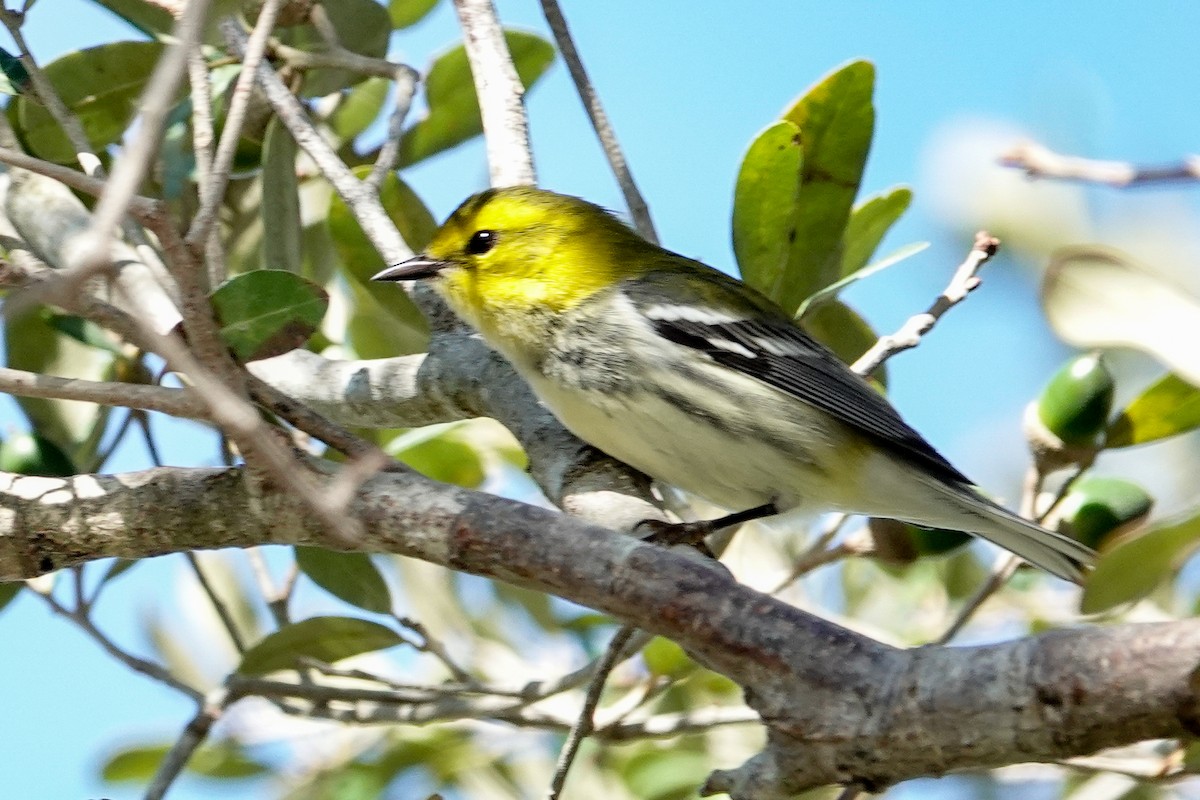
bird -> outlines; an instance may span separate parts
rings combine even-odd
[[[980,536],[1067,581],[1080,582],[1095,555],[1086,545],[1024,519],[992,501],[906,422],[887,399],[808,334],[782,308],[750,286],[713,267],[650,243],[610,212],[583,199],[533,187],[491,188],[469,197],[443,223],[420,254],[379,271],[373,281],[428,280],[453,311],[508,360],[545,406],[578,438],[657,480],[709,501],[743,519],[793,511],[840,512],[894,519],[922,527],[961,530]]]

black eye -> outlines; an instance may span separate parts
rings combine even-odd
[[[497,235],[495,231],[489,230],[479,230],[474,233],[467,242],[466,249],[467,253],[473,255],[481,255],[491,250],[495,245],[497,241]]]

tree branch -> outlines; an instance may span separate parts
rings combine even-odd
[[[1036,142],[1020,142],[1001,156],[999,160],[1002,165],[1023,170],[1030,178],[1044,178],[1100,184],[1120,188],[1182,182],[1188,183],[1200,181],[1200,156],[1189,156],[1179,163],[1157,166],[1140,166],[1125,162],[1096,160],[1060,154]]]
[[[409,555],[457,569],[554,593],[680,643],[699,661],[739,682],[770,733],[766,750],[738,769],[713,773],[706,789],[742,798],[780,798],[819,784],[855,782],[874,790],[911,777],[1032,760],[1059,760],[1143,739],[1181,736],[1200,727],[1200,708],[1191,676],[1200,658],[1200,623],[1195,621],[1064,630],[985,647],[894,649],[748,589],[716,566],[543,509],[433,482],[411,474],[379,474],[364,483],[352,508],[364,527],[356,549]],[[253,498],[237,470],[166,469],[123,475],[54,479],[7,475],[0,482],[0,579],[22,579],[101,557],[138,558],[186,549],[254,546],[265,543],[339,545],[302,500],[271,486]]]

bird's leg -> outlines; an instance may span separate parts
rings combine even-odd
[[[648,529],[652,532],[643,541],[668,546],[679,544],[702,545],[704,539],[720,530],[780,513],[774,503],[769,503],[714,519],[693,522],[673,523],[650,519],[641,522],[635,527]]]

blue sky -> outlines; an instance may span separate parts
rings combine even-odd
[[[970,231],[1012,211],[990,195],[986,146],[1022,131],[1048,145],[1088,156],[1161,162],[1195,151],[1200,114],[1193,99],[1200,74],[1199,5],[1033,2],[983,4],[854,2],[652,3],[621,0],[603,3],[564,3],[568,20],[667,246],[730,270],[729,215],[734,176],[748,141],[813,81],[850,58],[867,57],[877,65],[877,135],[863,186],[867,194],[903,183],[915,189],[915,205],[882,249],[928,240],[931,249],[849,293],[848,299],[883,331],[929,304],[965,251]],[[8,687],[0,722],[0,768],[12,797],[133,797],[137,792],[104,786],[93,777],[100,756],[115,742],[174,735],[192,713],[184,702],[110,661],[73,629],[26,596],[0,616],[0,685]],[[893,399],[913,423],[967,472],[998,493],[1011,492],[1024,461],[1018,432],[1021,409],[1068,351],[1053,340],[1037,311],[1030,261],[1009,255],[988,266],[983,288],[945,320],[924,346],[892,362]],[[619,209],[622,203],[561,63],[528,98],[541,184]],[[1019,197],[1053,221],[1068,206],[1085,216],[1084,235],[1109,238],[1156,225],[1183,252],[1196,252],[1197,196],[1175,191],[1070,191],[1028,186]],[[27,36],[43,63],[71,49],[129,35],[101,9],[77,0],[41,0],[30,14]],[[405,176],[440,218],[487,179],[482,147],[474,143],[418,167]],[[142,647],[128,617],[174,595],[173,583],[188,579],[175,557],[136,572],[115,587],[100,620],[133,649]],[[393,41],[394,55],[419,68],[457,36],[454,15],[445,2],[430,19]],[[508,24],[544,31],[537,0],[500,0],[500,13]],[[201,784],[184,783],[171,796],[177,800],[218,796]],[[147,465],[139,447],[125,449],[115,468],[134,469]],[[172,464],[196,463],[185,438],[167,452]],[[1047,222],[1051,238],[1065,245],[1080,230]],[[977,143],[964,157],[956,148],[961,134]],[[9,412],[0,417],[5,426],[22,424]]]

